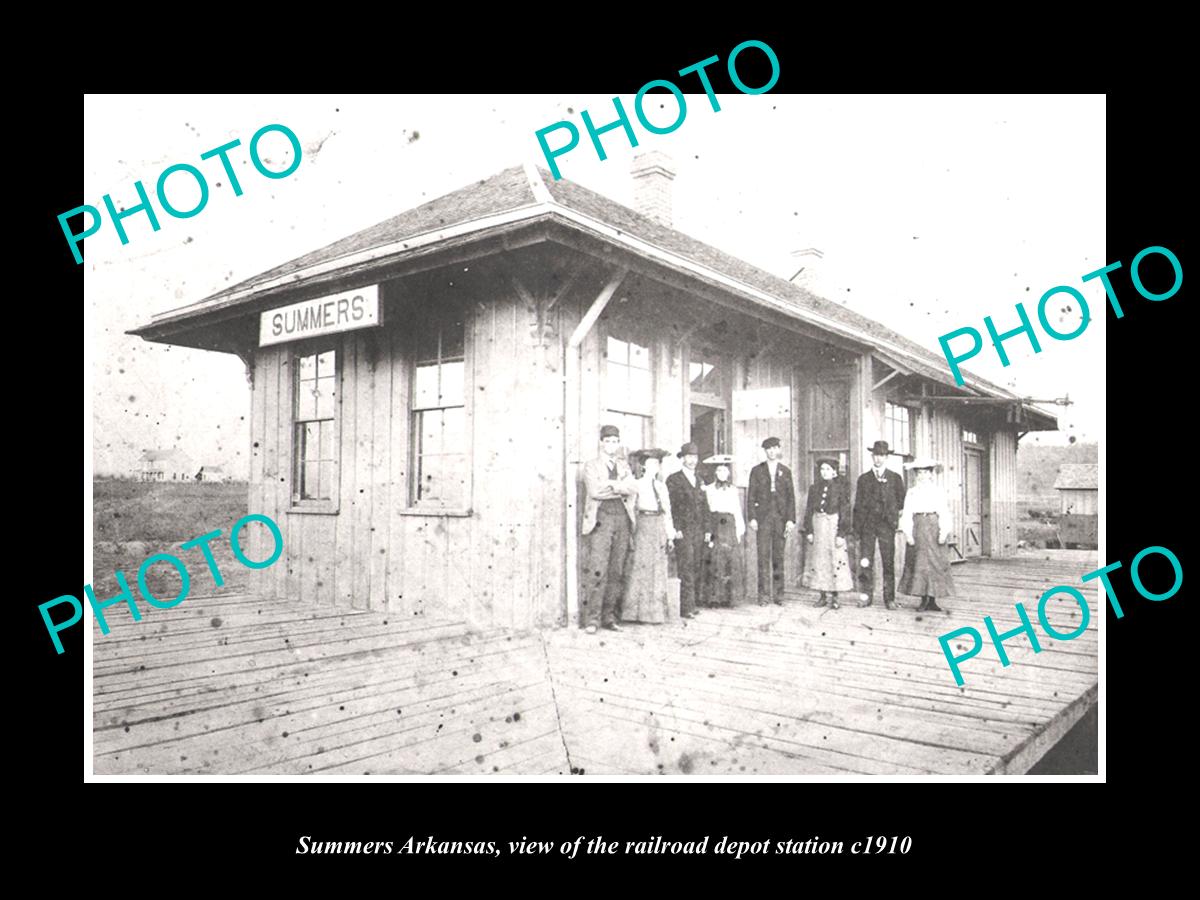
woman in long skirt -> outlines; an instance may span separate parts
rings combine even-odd
[[[708,505],[708,523],[705,530],[710,536],[705,578],[705,605],[731,607],[744,597],[743,576],[743,551],[741,542],[746,530],[738,491],[732,481],[732,456],[722,454],[710,457],[704,462],[716,466],[713,482],[704,487]]]
[[[846,537],[850,529],[850,497],[846,482],[838,476],[838,462],[833,459],[822,459],[818,461],[819,479],[809,488],[803,529],[809,546],[801,582],[806,587],[820,591],[820,599],[815,605],[821,608],[828,603],[832,609],[839,609],[838,591],[852,591],[853,581],[846,552]]]
[[[625,597],[621,614],[622,622],[662,623],[679,619],[678,597],[669,589],[667,553],[675,534],[667,488],[659,477],[662,458],[668,453],[664,450],[638,450],[630,456],[637,479],[637,522],[633,537],[633,549],[626,568]]]
[[[903,573],[898,588],[901,593],[922,597],[917,611],[941,611],[935,598],[953,596],[954,590],[946,541],[952,531],[953,523],[945,493],[934,481],[934,471],[941,464],[931,459],[919,458],[905,465],[915,476],[915,484],[907,492],[899,524],[908,544]]]

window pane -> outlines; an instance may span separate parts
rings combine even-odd
[[[316,411],[317,407],[315,394],[316,380],[300,379],[297,388],[297,419],[304,420],[316,418]]]
[[[440,499],[442,482],[440,470],[441,456],[420,456],[418,460],[418,474],[417,499],[424,503],[435,503]]]
[[[311,379],[316,377],[316,356],[302,356],[298,360],[298,366],[299,378],[304,379]]]
[[[331,461],[324,461],[319,463],[320,477],[320,481],[319,496],[323,499],[328,499],[333,497],[333,477],[335,469],[335,464]]]
[[[650,356],[648,347],[643,347],[634,343],[629,343],[630,365],[644,369],[650,369]]]
[[[320,486],[320,463],[316,461],[306,461],[302,464],[301,497],[305,499],[321,499]]]
[[[439,410],[425,411],[418,414],[418,451],[419,455],[436,454],[442,452],[441,435],[441,420],[442,412]]]
[[[448,453],[461,453],[466,447],[465,409],[461,407],[445,409],[442,413],[442,424],[441,452]]]
[[[331,350],[320,354],[317,359],[317,373],[318,377],[334,376],[335,372],[335,351]]]
[[[720,392],[719,381],[715,364],[708,362],[691,362],[690,367],[690,377],[691,389],[696,392],[716,394]]]
[[[628,345],[624,342],[609,336],[607,343],[607,357],[609,361],[624,364],[628,363]]]
[[[303,434],[302,448],[299,457],[304,462],[319,460],[320,456],[320,430],[321,424],[317,422],[310,422],[302,424]]]
[[[607,370],[606,384],[608,396],[608,404],[611,408],[620,409],[626,407],[626,401],[628,394],[628,369],[625,365],[615,364],[610,361]]]
[[[331,419],[335,416],[336,392],[336,380],[332,377],[320,377],[316,383],[317,390],[316,399],[316,418]]]
[[[421,365],[416,368],[414,403],[414,408],[420,409],[437,406],[438,384],[437,386],[438,370],[438,365]]]
[[[467,504],[467,459],[465,454],[448,454],[442,458],[442,484],[443,492],[440,500],[447,506],[453,508],[465,508]]]
[[[651,383],[651,373],[647,370],[632,368],[628,370],[629,374],[628,409],[636,411],[649,412],[652,408]]]
[[[442,349],[441,356],[443,360],[447,359],[462,358],[464,354],[464,346],[465,330],[463,322],[458,317],[454,318],[442,328]]]
[[[427,328],[418,335],[416,350],[416,362],[421,363],[429,363],[436,362],[438,358],[438,333],[436,329]]]
[[[465,365],[463,361],[443,363],[441,370],[441,392],[439,405],[447,406],[452,405],[458,405],[464,403],[464,379]]]
[[[318,423],[320,428],[319,458],[326,461],[331,461],[336,459],[334,444],[334,422],[331,420]]]

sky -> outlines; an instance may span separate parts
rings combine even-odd
[[[671,135],[651,135],[634,121],[640,147],[631,149],[620,128],[603,136],[608,159],[599,160],[582,129],[581,109],[599,125],[615,118],[611,95],[388,95],[86,96],[84,202],[102,209],[105,193],[119,210],[138,203],[134,182],[140,179],[150,195],[163,169],[182,162],[202,170],[212,191],[206,207],[190,219],[171,218],[155,203],[161,229],[155,233],[143,213],[124,220],[129,242],[122,246],[110,220],[83,245],[92,375],[84,390],[93,412],[94,471],[110,475],[132,471],[143,449],[180,446],[199,464],[224,464],[238,477],[247,476],[250,395],[243,365],[235,356],[148,343],[124,333],[163,311],[195,302],[236,282],[511,166],[528,162],[547,167],[534,132],[566,119],[583,131],[581,144],[557,160],[563,176],[629,205],[631,198],[630,164],[635,151],[656,150],[670,155],[679,171],[673,183],[674,227],[787,279],[799,268],[794,251],[815,246],[823,252],[817,292],[900,332],[940,355],[939,336],[992,316],[1000,331],[1016,327],[1019,301],[1034,322],[1041,294],[1060,284],[1077,288],[1090,306],[1093,320],[1078,339],[1059,342],[1038,333],[1043,352],[1035,354],[1024,336],[1005,342],[1011,364],[1005,369],[989,346],[965,368],[1034,400],[1070,397],[1073,405],[1049,408],[1059,416],[1060,432],[1028,434],[1021,444],[1102,440],[1105,396],[1104,293],[1096,279],[1084,286],[1081,276],[1113,261],[1105,258],[1105,100],[1103,96],[845,96],[767,94],[718,94],[721,110],[714,113],[704,94],[687,95],[687,116]],[[266,179],[249,163],[248,144],[258,128],[275,122],[288,126],[302,142],[301,165],[287,178]],[[237,138],[242,144],[230,152],[243,193],[236,197],[218,161],[200,155]],[[180,210],[194,206],[200,194],[188,175],[168,180],[168,198]],[[291,161],[287,139],[274,132],[263,138],[259,153],[277,170]],[[645,107],[652,122],[668,123],[676,114],[673,98],[665,94]],[[1060,297],[1048,307],[1051,323],[1079,322]],[[632,117],[633,97],[621,97]]]

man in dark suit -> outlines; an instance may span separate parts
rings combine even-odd
[[[872,564],[876,543],[880,552],[884,601],[887,609],[895,609],[895,576],[894,567],[895,535],[906,492],[903,476],[886,467],[890,450],[887,441],[877,441],[869,449],[872,454],[873,467],[858,478],[853,516],[854,529],[858,537],[860,562],[865,560],[868,567]],[[866,599],[859,604],[864,607],[873,603],[873,578]]]
[[[765,606],[768,601],[781,605],[784,585],[784,555],[785,539],[795,527],[796,512],[792,475],[789,469],[779,461],[782,452],[780,438],[770,437],[761,443],[768,460],[755,466],[750,472],[747,495],[747,516],[749,527],[757,534],[758,584],[758,603]]]
[[[696,470],[699,460],[699,449],[695,443],[684,443],[677,456],[681,459],[683,468],[666,479],[670,502],[672,519],[676,529],[675,551],[681,586],[680,601],[680,615],[685,618],[693,618],[697,613],[697,602],[702,590],[701,571],[703,547],[709,538],[705,531],[708,510],[705,492]]]

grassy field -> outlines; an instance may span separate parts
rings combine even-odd
[[[249,571],[234,559],[227,537],[233,524],[248,512],[248,487],[246,483],[145,483],[109,480],[93,481],[93,514],[94,590],[99,600],[112,597],[119,589],[113,572],[122,571],[137,597],[136,575],[143,560],[156,553],[169,553],[180,558],[188,568],[192,593],[219,593],[246,589]],[[210,543],[225,584],[220,590],[215,587],[199,547],[182,552],[177,545],[218,528],[223,537]],[[170,565],[162,562],[149,569],[146,580],[154,595],[168,600],[178,594],[181,581]]]

